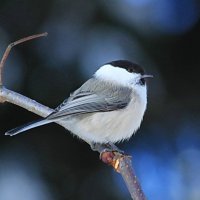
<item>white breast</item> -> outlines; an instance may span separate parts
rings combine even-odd
[[[101,143],[112,142],[114,143],[122,140],[129,139],[132,135],[140,126],[146,107],[146,86],[144,94],[136,98],[135,94],[128,106],[124,109],[108,112],[102,112],[96,113],[89,115],[81,120],[75,117],[66,124],[66,128],[79,137],[86,141],[91,142]]]

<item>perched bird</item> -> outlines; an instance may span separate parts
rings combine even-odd
[[[147,93],[146,78],[153,76],[149,75],[145,75],[143,68],[136,64],[126,60],[117,60],[105,64],[98,69],[91,79],[85,82],[80,88],[75,91],[49,115],[46,118],[18,127],[7,132],[4,134],[12,136],[30,129],[53,122],[62,122],[62,126],[91,145],[98,143],[99,144],[107,144],[114,143],[128,139],[135,133],[140,126],[147,104]]]

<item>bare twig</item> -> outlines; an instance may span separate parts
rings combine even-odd
[[[120,173],[124,180],[128,189],[133,200],[144,200],[146,199],[144,194],[142,190],[139,182],[137,178],[131,162],[131,157],[127,155],[125,155],[119,152],[114,152],[106,151],[108,152],[103,152],[101,155],[101,160],[105,163],[112,166],[118,173]]]
[[[116,154],[114,158],[114,168],[115,168],[117,172],[119,172],[122,176],[131,195],[131,197],[135,200],[144,200],[146,199],[141,187],[141,186],[137,178],[134,170],[132,166],[131,159],[131,157],[129,156],[116,153]]]
[[[48,33],[46,31],[45,33],[37,34],[23,38],[16,41],[8,45],[8,46],[4,53],[0,63],[0,86],[3,85],[2,77],[2,73],[5,62],[6,61],[9,54],[12,48],[12,47],[24,42],[35,39],[39,37],[47,36]]]
[[[37,102],[36,101],[22,95],[11,90],[7,89],[6,88],[1,86],[0,91],[0,102],[6,101],[7,102],[14,104],[23,108],[40,116],[45,117],[54,111],[54,110]],[[2,98],[2,101],[1,100]]]
[[[33,100],[25,96],[8,89],[2,86],[0,86],[0,103],[7,102],[14,104],[25,109],[38,115],[42,117],[46,117],[47,116],[55,110],[53,109],[52,109]],[[58,124],[64,127],[64,126],[62,122],[55,122]]]
[[[31,99],[13,91],[6,89],[2,84],[2,73],[3,67],[7,58],[12,47],[23,42],[39,37],[48,35],[46,34],[48,33],[42,33],[44,34],[39,34],[27,37],[10,44],[7,48],[4,54],[0,63],[0,103],[7,102],[11,103],[26,109],[29,111],[34,113],[43,117],[45,117],[54,111],[54,110],[35,101]],[[101,154],[101,160],[105,163],[112,166],[117,172],[121,174],[125,182],[133,200],[144,200],[146,199],[139,183],[136,177],[135,172],[132,166],[131,161],[131,157],[123,154],[119,152],[112,152],[108,151]],[[60,124],[62,127],[62,123],[57,123]]]

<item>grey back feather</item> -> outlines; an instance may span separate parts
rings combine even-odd
[[[72,115],[91,113],[98,112],[106,112],[121,109],[127,106],[130,101],[132,90],[129,88],[116,85],[114,85],[111,83],[99,80],[94,77],[93,77],[83,84],[81,87],[71,94],[69,98],[62,103],[61,105],[56,108],[55,112],[54,112],[47,117],[47,119],[51,120],[63,118]]]

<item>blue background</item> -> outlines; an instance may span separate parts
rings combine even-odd
[[[135,169],[144,191],[149,200],[196,200],[200,199],[200,119],[199,115],[200,107],[200,96],[199,92],[200,80],[200,2],[195,0],[82,0],[31,0],[27,1],[19,0],[1,0],[0,9],[0,50],[1,56],[9,43],[28,35],[47,31],[49,34],[47,38],[42,38],[14,47],[6,63],[4,71],[4,80],[5,86],[34,99],[50,107],[54,108],[94,73],[99,66],[106,62],[118,59],[127,59],[138,63],[144,67],[147,73],[154,75],[154,79],[148,84],[148,108],[140,130],[127,142],[118,145],[132,156]],[[5,131],[32,120],[39,119],[36,115],[11,104],[5,103],[0,106],[0,200],[36,200],[99,199],[130,199],[129,194],[120,176],[100,161],[96,152],[91,151],[88,145],[70,134],[64,129],[55,124],[41,127],[11,138],[3,135]]]

